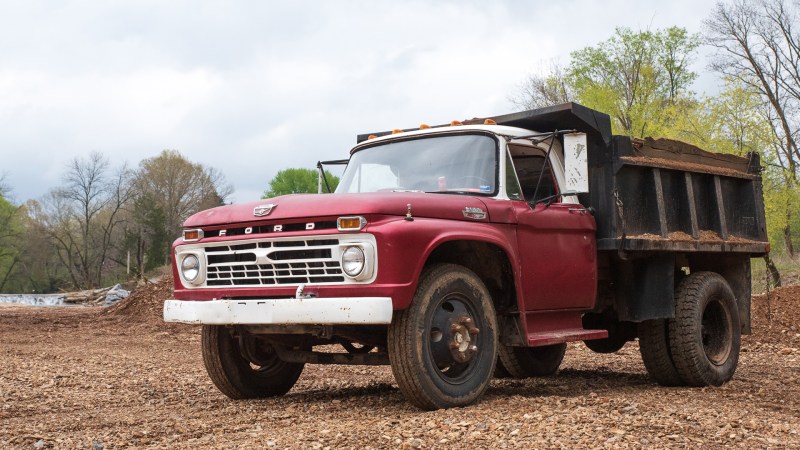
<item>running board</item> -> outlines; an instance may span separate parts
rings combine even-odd
[[[582,321],[582,311],[537,311],[525,313],[525,323],[527,335],[527,345],[531,347],[542,346],[577,341],[608,338],[608,330],[588,330],[583,328]]]
[[[553,331],[538,333],[528,333],[528,346],[532,347],[543,346],[562,343],[576,341],[590,340],[608,338],[608,330],[566,329],[564,330]]]

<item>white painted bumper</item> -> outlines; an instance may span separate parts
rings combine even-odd
[[[195,324],[231,325],[236,324],[390,324],[392,317],[392,302],[390,297],[351,297],[347,298],[297,298],[253,300],[215,300],[205,301],[165,300],[163,315],[165,322],[177,322]]]

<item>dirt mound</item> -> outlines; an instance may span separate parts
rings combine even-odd
[[[104,314],[108,317],[114,317],[122,319],[128,322],[139,323],[159,326],[164,324],[163,319],[163,305],[165,300],[171,298],[173,291],[173,279],[171,275],[166,275],[158,281],[154,283],[150,283],[138,288],[126,299],[106,309]]]
[[[751,313],[754,337],[760,341],[771,343],[796,341],[800,331],[800,285],[795,285],[778,288],[766,294],[753,296]]]

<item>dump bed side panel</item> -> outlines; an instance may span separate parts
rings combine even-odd
[[[765,254],[768,248],[758,153],[752,153],[745,157],[709,153],[687,144],[664,139],[633,142],[628,137],[614,136],[610,149],[596,149],[596,158],[590,162],[591,191],[587,202],[597,210],[598,234],[598,249],[625,252],[669,251],[680,252],[723,252],[746,253],[755,256]]]

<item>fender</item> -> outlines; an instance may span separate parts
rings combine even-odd
[[[402,293],[393,297],[393,306],[396,311],[409,307],[426,263],[436,249],[447,242],[460,241],[476,241],[494,245],[505,252],[513,271],[517,301],[521,302],[519,259],[516,248],[512,244],[516,243],[516,225],[503,223],[472,222],[423,218],[416,218],[412,221],[400,219],[370,225],[368,230],[378,238],[379,274],[376,283],[389,282],[388,276],[392,278],[391,282],[405,286]]]

